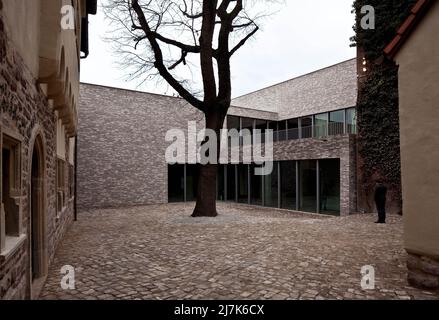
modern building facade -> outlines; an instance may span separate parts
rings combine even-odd
[[[218,172],[218,200],[319,213],[346,215],[356,211],[356,111],[357,83],[356,60],[353,59],[234,99],[223,128],[241,130],[248,129],[249,139],[241,136],[241,150],[250,147],[255,137],[254,130],[272,129],[274,133],[273,160],[274,164],[272,174],[264,176],[255,176],[256,163],[230,163],[230,159],[223,157]],[[80,96],[78,158],[78,206],[82,209],[164,203],[176,201],[193,201],[195,197],[197,176],[197,166],[187,156],[176,164],[167,164],[165,157],[166,149],[170,143],[165,141],[166,132],[171,129],[179,129],[188,132],[188,122],[195,121],[198,129],[204,128],[203,115],[181,99],[177,98],[87,84],[82,84]],[[233,147],[230,152],[241,152]]]
[[[439,120],[439,94],[437,89],[439,85],[439,45],[437,39],[437,32],[439,28],[439,3],[435,1],[419,1],[412,10],[410,16],[400,29],[394,40],[386,49],[386,53],[397,62],[399,68],[401,156],[402,162],[402,182],[404,217],[404,229],[405,247],[409,255],[408,261],[409,281],[416,286],[439,289],[439,208],[436,198],[439,187],[439,138],[435,134],[436,124]]]
[[[1,193],[0,238],[0,299],[20,299],[37,297],[47,274],[48,267],[54,256],[56,247],[74,216],[75,189],[74,185],[75,149],[75,138],[77,130],[77,107],[79,99],[79,62],[81,51],[85,56],[88,51],[85,21],[89,13],[95,13],[97,1],[73,0],[0,0],[0,100],[1,110],[0,145],[2,152],[0,156]],[[62,12],[74,13],[72,28],[62,29]],[[63,6],[68,6],[68,11],[61,11]]]

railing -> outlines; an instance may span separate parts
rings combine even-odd
[[[329,136],[341,135],[346,134],[357,134],[357,125],[332,122],[327,125],[317,125],[304,127],[285,130],[275,131],[273,133],[273,142],[291,140],[295,140],[311,138],[321,138]],[[253,134],[251,140],[254,142],[259,141],[264,144],[265,140],[265,133],[261,133],[257,135]],[[243,144],[243,140],[241,136],[241,144]]]

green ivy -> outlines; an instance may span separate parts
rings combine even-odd
[[[359,80],[359,87],[357,109],[358,117],[358,150],[361,161],[361,182],[366,190],[370,191],[374,184],[374,177],[383,178],[394,192],[394,201],[401,201],[400,147],[399,132],[398,69],[394,62],[383,56],[383,50],[392,40],[395,36],[397,31],[409,14],[410,10],[417,0],[355,0],[353,6],[356,16],[355,35],[352,39],[352,46],[357,46],[367,61],[367,71],[364,77]],[[372,5],[375,10],[375,30],[364,30],[359,26],[363,16],[360,10],[364,5]]]

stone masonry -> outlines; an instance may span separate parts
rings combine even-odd
[[[30,290],[29,260],[30,254],[30,205],[29,201],[30,179],[30,169],[32,157],[32,149],[36,136],[36,129],[40,128],[44,144],[45,162],[45,174],[44,180],[45,190],[45,242],[47,246],[47,257],[49,262],[53,259],[56,247],[66,230],[73,217],[73,204],[71,200],[63,212],[57,215],[56,202],[56,122],[55,115],[39,85],[8,38],[5,29],[2,17],[2,5],[0,0],[0,81],[1,133],[14,134],[14,138],[19,138],[21,145],[21,196],[22,230],[26,238],[9,256],[0,256],[0,299],[18,299],[29,298]],[[67,185],[69,176],[66,170],[65,176]],[[68,162],[68,151],[66,157]],[[68,140],[66,144],[68,149]]]
[[[172,143],[164,141],[168,129],[181,129],[187,133],[189,121],[196,121],[198,131],[204,127],[204,115],[179,98],[87,84],[82,84],[80,97],[78,153],[78,205],[81,210],[88,210],[94,208],[119,207],[123,206],[168,203],[168,167],[165,157],[166,148]],[[355,168],[355,136],[339,135],[320,139],[292,140],[274,143],[274,160],[341,159],[341,214],[345,215],[356,211]],[[277,113],[231,106],[228,114],[268,120],[277,120]]]

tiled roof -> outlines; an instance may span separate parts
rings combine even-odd
[[[384,50],[385,54],[392,58],[393,58],[405,42],[409,37],[411,33],[422,19],[429,8],[436,0],[419,0],[413,7],[409,16],[401,26],[398,30],[396,35],[390,43]]]

